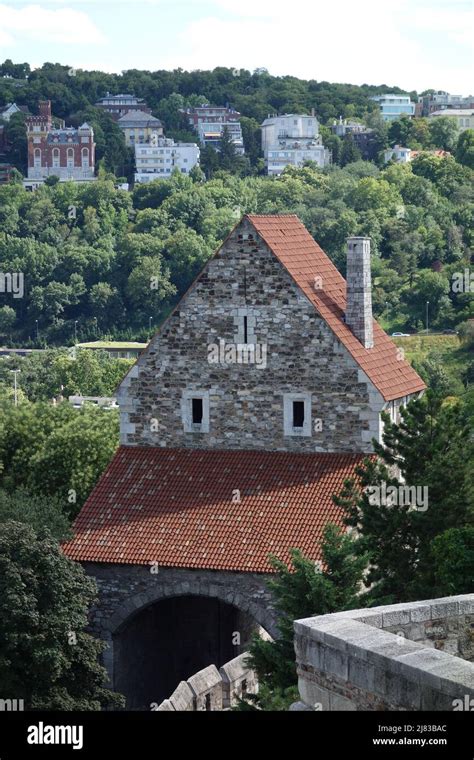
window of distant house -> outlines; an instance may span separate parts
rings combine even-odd
[[[183,427],[185,432],[196,433],[204,433],[209,432],[209,391],[191,391],[183,391],[181,407]]]
[[[60,154],[59,149],[55,148],[52,152],[52,164],[53,168],[58,168],[60,165]]]
[[[89,166],[89,152],[88,148],[83,148],[81,157],[82,159],[82,168],[88,168]]]
[[[41,167],[41,150],[39,149],[35,149],[34,154],[34,166],[37,167]]]
[[[72,148],[68,148],[67,151],[67,167],[74,167],[74,151]]]
[[[302,436],[304,437],[311,436],[311,393],[288,393],[283,395],[284,436]]]

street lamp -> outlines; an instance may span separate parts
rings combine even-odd
[[[429,301],[426,301],[426,333],[428,336],[429,323],[428,319],[429,311]]]
[[[18,407],[18,403],[17,374],[22,371],[18,369],[14,369],[16,370],[10,370],[14,375],[14,405]]]
[[[78,320],[75,320],[74,323],[74,341],[76,345],[77,343],[77,328]]]
[[[39,340],[39,332],[38,319],[35,320],[36,330],[36,338],[38,342]]]
[[[151,335],[152,323],[153,318],[151,315],[149,318],[149,332]]]

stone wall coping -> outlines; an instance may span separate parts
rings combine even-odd
[[[461,689],[470,694],[474,694],[474,664],[458,657],[409,639],[383,629],[388,626],[402,625],[415,621],[436,619],[468,614],[474,611],[474,594],[469,594],[405,604],[387,605],[365,610],[353,610],[294,621],[295,649],[299,666],[309,664],[323,672],[343,672],[350,660],[365,661],[367,667],[374,666],[418,684],[458,697]],[[332,659],[339,658],[335,666]]]
[[[221,683],[221,677],[217,667],[213,664],[199,671],[189,678],[187,679],[187,683],[196,697],[206,693]]]
[[[220,672],[223,682],[228,683],[234,682],[244,678],[248,675],[250,666],[246,665],[249,656],[248,652],[245,652],[221,666]]]
[[[169,700],[173,707],[177,711],[184,711],[189,710],[189,706],[193,704],[194,693],[186,681],[181,681],[169,698]]]

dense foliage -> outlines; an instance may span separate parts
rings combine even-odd
[[[123,704],[121,697],[105,687],[106,670],[98,664],[98,656],[105,646],[86,632],[88,608],[97,596],[95,582],[87,576],[80,565],[67,559],[46,529],[36,533],[31,527],[15,521],[0,522],[0,680],[3,695],[11,699],[24,699],[26,709],[61,710],[99,710],[104,707],[117,707]]]
[[[423,154],[409,165],[392,165],[381,171],[371,162],[359,161],[344,167],[288,169],[280,178],[238,177],[219,171],[206,183],[199,174],[189,177],[177,174],[171,178],[136,187],[132,194],[118,189],[109,178],[82,186],[64,182],[29,194],[19,183],[0,187],[0,270],[24,275],[24,297],[4,292],[0,312],[0,337],[2,341],[60,344],[106,335],[125,338],[145,338],[150,322],[157,326],[243,213],[296,213],[343,273],[345,264],[345,238],[350,234],[370,235],[373,243],[374,311],[392,328],[423,328],[425,321],[426,304],[429,300],[429,325],[435,329],[452,327],[474,315],[468,279],[456,282],[469,264],[473,244],[474,214],[472,171],[453,159]]]

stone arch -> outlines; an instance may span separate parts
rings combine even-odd
[[[162,584],[158,583],[145,591],[133,594],[125,599],[117,610],[108,620],[104,621],[104,632],[108,641],[133,617],[152,604],[172,597],[185,596],[201,596],[215,598],[223,602],[234,606],[239,610],[248,614],[273,638],[277,635],[276,618],[269,610],[263,599],[261,603],[256,602],[250,595],[241,591],[233,593],[209,581],[191,580]]]

